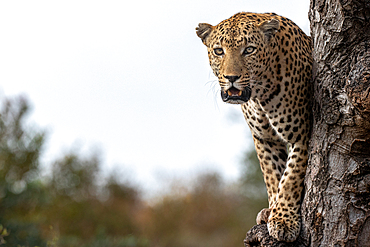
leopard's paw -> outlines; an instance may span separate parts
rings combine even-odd
[[[279,241],[292,242],[296,240],[299,235],[300,232],[301,224],[299,215],[292,216],[284,215],[275,214],[271,211],[267,226],[268,226],[268,229],[270,236],[274,237],[275,239]]]
[[[270,213],[271,210],[269,208],[265,208],[261,210],[258,214],[256,218],[256,222],[258,225],[263,224],[269,223],[268,222],[268,220]]]

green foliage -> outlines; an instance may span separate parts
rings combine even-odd
[[[26,117],[30,110],[27,101],[23,98],[11,100],[6,100],[1,110],[0,125],[0,222],[8,229],[9,236],[3,237],[6,241],[5,246],[15,246],[19,245],[24,246],[32,245],[33,246],[44,245],[40,232],[38,222],[33,220],[37,215],[37,210],[44,200],[43,186],[36,180],[39,172],[39,159],[44,139],[44,132],[36,130],[32,130],[25,126],[26,122]]]
[[[140,206],[141,202],[139,198],[138,193],[135,189],[120,183],[112,177],[107,181],[103,187],[99,188],[96,182],[99,177],[98,172],[99,162],[97,158],[93,157],[86,159],[79,158],[75,155],[67,155],[63,159],[56,162],[54,164],[50,187],[53,199],[48,208],[43,211],[47,218],[47,223],[58,228],[60,236],[56,246],[93,246],[93,242],[100,242],[109,241],[110,246],[131,246],[126,243],[135,243],[133,246],[143,246],[137,239],[133,242],[133,237],[123,237],[139,232],[133,217]]]
[[[122,181],[117,173],[104,177],[100,171],[101,161],[98,155],[82,156],[75,149],[51,163],[50,176],[46,177],[40,176],[40,160],[45,139],[45,132],[26,125],[29,112],[29,104],[23,97],[5,101],[0,113],[0,224],[0,246],[41,247],[99,247],[103,246],[118,247],[175,247],[202,246],[224,247],[241,245],[244,234],[255,222],[255,216],[260,209],[266,206],[267,199],[262,177],[255,154],[247,153],[242,179],[234,183],[226,183],[218,173],[202,174],[192,179],[175,181],[168,192],[149,201],[143,199],[138,189],[126,181]]]
[[[0,245],[4,244],[7,242],[4,240],[4,236],[5,237],[9,236],[8,230],[1,225],[0,226]]]

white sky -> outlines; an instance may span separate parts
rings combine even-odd
[[[240,11],[261,12],[274,12],[292,19],[309,34],[309,23],[308,18],[309,0],[285,0],[235,1],[205,0],[109,1],[50,1],[0,1],[0,92],[2,97],[23,94],[29,98],[34,108],[32,121],[50,131],[44,159],[46,163],[54,159],[73,146],[82,146],[84,150],[96,147],[102,150],[105,170],[118,169],[136,178],[144,188],[149,189],[159,181],[178,174],[192,174],[205,169],[212,169],[221,172],[231,179],[238,177],[242,152],[252,145],[248,128],[244,121],[239,107],[222,103],[218,92],[218,85],[209,68],[206,48],[195,34],[195,28],[200,21],[214,25]]]

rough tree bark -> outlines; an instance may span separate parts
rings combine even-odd
[[[302,206],[302,229],[299,239],[294,243],[289,244],[276,242],[268,236],[266,225],[255,226],[247,234],[247,238],[255,240],[255,246],[370,246],[370,0],[311,0],[309,15],[313,45],[313,87],[314,91],[313,108],[313,126],[308,165],[305,181],[306,190]]]
[[[314,121],[310,155],[306,179],[306,191],[302,208],[303,222],[302,235],[310,246],[370,246],[370,0],[330,0],[324,1],[312,0],[309,14],[313,44],[313,70],[314,100],[313,111]]]

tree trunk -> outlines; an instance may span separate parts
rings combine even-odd
[[[313,79],[314,91],[313,114],[314,119],[309,160],[305,182],[306,191],[302,207],[302,215],[303,223],[301,235],[309,246],[370,246],[370,0],[311,0],[309,16],[311,24],[311,33],[313,40]]]
[[[265,225],[254,226],[247,234],[247,238],[255,240],[256,246],[370,246],[370,0],[311,0],[309,16],[311,24],[311,33],[313,44],[313,88],[314,92],[313,105],[313,126],[308,165],[305,181],[306,190],[302,206],[302,228],[299,239],[294,243],[279,243],[270,238]]]

